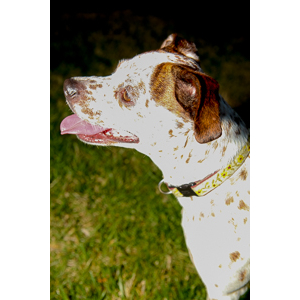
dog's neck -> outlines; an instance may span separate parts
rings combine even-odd
[[[167,137],[159,139],[152,146],[151,153],[148,148],[144,152],[142,148],[137,150],[149,156],[156,165],[161,169],[163,176],[165,182],[174,185],[180,185],[200,180],[227,166],[234,156],[240,151],[247,141],[249,133],[244,123],[234,111],[221,99],[220,112],[222,127],[222,136],[215,140],[205,144],[199,144],[196,140],[192,129],[184,134],[182,129],[173,129],[173,138]]]

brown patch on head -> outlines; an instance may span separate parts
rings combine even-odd
[[[248,175],[248,173],[246,169],[243,169],[239,174],[239,178],[244,181],[247,179]]]
[[[250,209],[248,205],[242,200],[240,200],[239,203],[238,209],[243,210],[249,211]]]
[[[150,83],[151,87],[150,91],[153,98],[159,106],[160,104],[176,115],[180,116],[185,123],[189,120],[194,121],[195,138],[200,143],[207,143],[220,137],[222,133],[219,112],[219,97],[218,93],[219,85],[214,79],[189,67],[168,63],[162,63],[156,67],[151,77]]]
[[[172,73],[172,69],[175,64],[168,63],[164,63],[157,66],[154,71],[151,77],[150,84],[150,92],[153,99],[157,104],[163,106],[168,110],[184,119],[188,121],[190,119],[189,115],[183,108],[176,100],[174,94],[175,78]]]
[[[241,254],[237,251],[234,252],[229,254],[230,259],[233,263],[234,262],[238,259],[239,259],[240,255]]]
[[[225,203],[227,206],[234,202],[234,198],[232,196],[228,198],[225,200]]]

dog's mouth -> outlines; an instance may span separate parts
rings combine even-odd
[[[118,130],[111,128],[107,128],[96,125],[93,125],[81,119],[75,114],[74,114],[67,117],[61,122],[60,126],[61,134],[76,134],[79,139],[85,143],[97,145],[98,144],[105,144],[107,145],[115,143],[139,143],[139,138],[133,134],[132,134],[127,131],[122,130]]]

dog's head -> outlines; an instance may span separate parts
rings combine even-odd
[[[97,145],[117,145],[131,148],[135,148],[134,144],[145,143],[153,143],[154,140],[172,138],[178,133],[186,134],[188,130],[193,130],[195,139],[200,143],[207,143],[221,136],[222,132],[219,111],[219,85],[214,79],[204,74],[198,64],[199,60],[195,44],[172,34],[163,43],[159,50],[147,52],[136,56],[132,59],[120,61],[115,72],[109,77],[77,77],[66,80],[64,84],[64,93],[68,103],[74,114],[64,119],[61,125],[61,134],[75,134],[84,142]]]

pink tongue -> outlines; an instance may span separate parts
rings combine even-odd
[[[81,119],[75,114],[74,114],[67,117],[61,122],[60,126],[61,134],[77,134],[94,135],[106,129],[104,128],[96,125],[92,125],[85,121]]]

